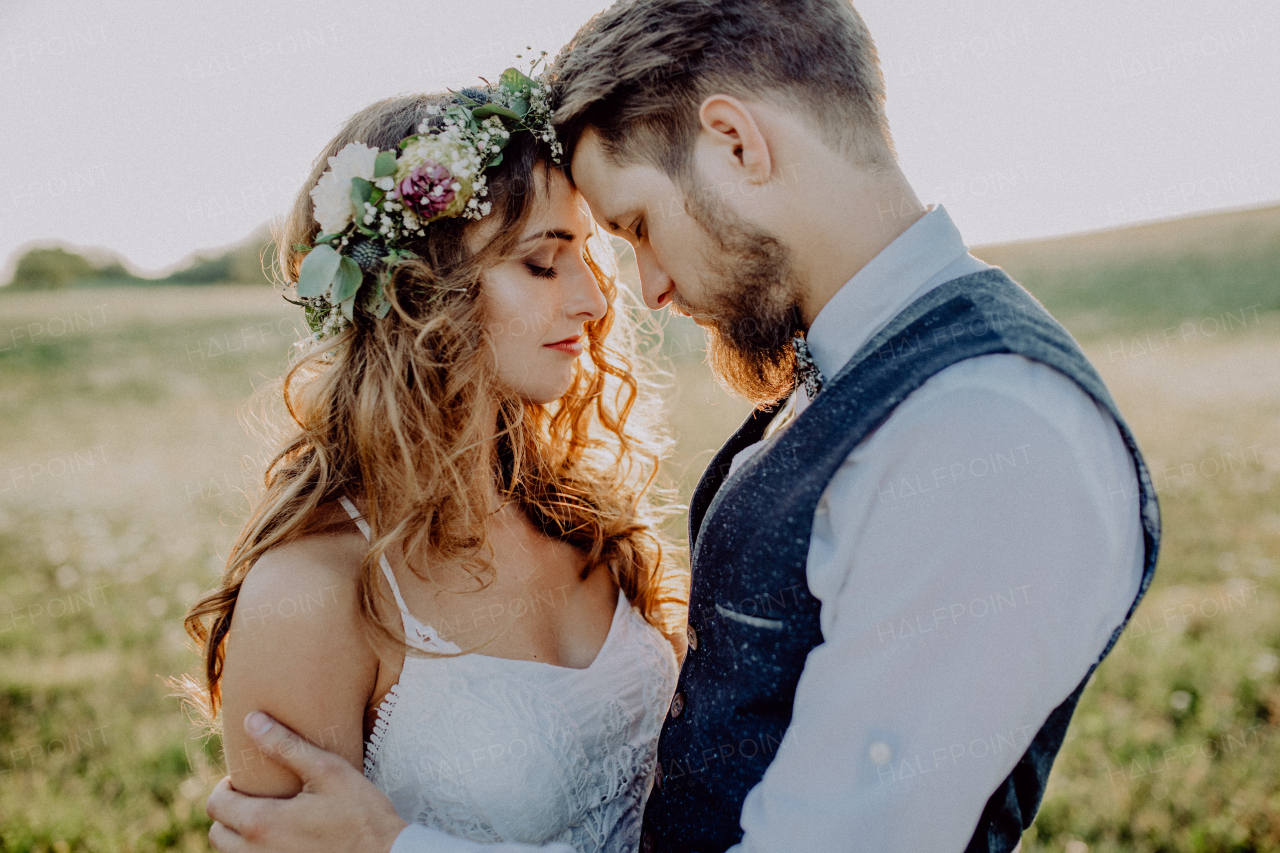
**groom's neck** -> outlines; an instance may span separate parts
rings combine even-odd
[[[833,151],[827,156],[810,157],[795,167],[801,178],[798,186],[804,187],[804,202],[796,205],[785,236],[793,252],[804,287],[800,308],[807,327],[834,294],[870,261],[926,213],[925,209],[897,164],[879,168],[853,165]]]

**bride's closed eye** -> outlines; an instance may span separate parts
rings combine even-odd
[[[556,277],[557,273],[554,266],[542,266],[530,261],[526,261],[525,266],[533,276],[540,278],[553,279]]]

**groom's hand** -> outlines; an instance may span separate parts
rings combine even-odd
[[[350,764],[338,756],[318,748],[264,713],[254,711],[244,719],[244,728],[264,754],[296,774],[303,782],[303,790],[289,799],[251,797],[234,791],[227,777],[220,782],[207,801],[206,812],[215,822],[209,832],[210,843],[221,853],[387,853],[406,823],[398,817],[389,799]]]

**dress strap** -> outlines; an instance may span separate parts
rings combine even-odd
[[[380,558],[380,566],[386,579],[390,586],[402,616],[411,616],[402,596],[388,560],[384,553]],[[342,505],[361,531],[365,535],[367,540],[371,540],[371,528],[350,499],[345,495],[340,495],[339,499]]]

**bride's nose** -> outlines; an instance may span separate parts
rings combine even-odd
[[[608,304],[594,273],[584,259],[575,264],[574,273],[567,285],[565,296],[566,300],[565,309],[568,316],[586,321],[598,320],[604,316],[608,308]]]

